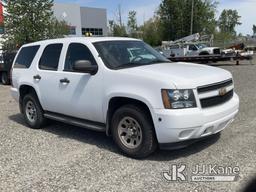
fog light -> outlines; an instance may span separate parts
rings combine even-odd
[[[194,130],[192,129],[188,130],[187,130],[180,132],[179,137],[181,139],[188,139],[191,135]]]

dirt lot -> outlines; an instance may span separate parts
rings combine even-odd
[[[185,149],[173,151],[158,151],[147,159],[143,160],[134,160],[120,155],[111,138],[106,137],[104,134],[98,133],[75,127],[54,122],[42,130],[34,130],[27,128],[22,117],[19,113],[18,106],[10,96],[9,91],[9,87],[0,85],[0,190],[5,192],[12,191],[106,191],[171,191],[176,192],[181,191],[185,192],[194,191],[199,186],[208,191],[228,192],[240,191],[250,178],[256,175],[256,85],[256,65],[249,65],[245,64],[240,66],[224,66],[222,67],[232,72],[235,80],[236,90],[240,97],[241,101],[241,105],[240,112],[233,124],[223,131],[221,135],[195,144]],[[168,170],[171,165],[180,163],[184,163],[190,166],[197,164],[215,164],[219,166],[239,166],[240,170],[238,181],[234,182],[210,182],[206,183],[188,182],[167,182],[163,180],[161,175],[163,171]]]

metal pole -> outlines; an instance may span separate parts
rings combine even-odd
[[[192,4],[191,17],[191,24],[190,33],[192,36],[193,32],[193,24],[194,10],[194,0],[192,0]]]
[[[119,21],[121,27],[123,25],[122,20],[121,6],[121,4],[119,4],[118,7],[118,15],[119,13],[118,17],[119,15]]]

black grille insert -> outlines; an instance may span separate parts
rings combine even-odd
[[[198,87],[198,89],[197,89],[199,94],[202,93],[215,90],[225,87],[226,87],[233,84],[233,80],[231,79],[229,80],[217,83],[210,85],[209,85]]]
[[[202,99],[200,100],[201,104],[201,107],[204,108],[215,106],[221,104],[222,104],[228,101],[233,97],[234,91],[232,90],[230,91],[226,94],[223,96],[217,96],[209,98]]]
[[[217,55],[221,54],[220,49],[215,49],[214,48],[213,53]]]

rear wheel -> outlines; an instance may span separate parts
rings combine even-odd
[[[134,158],[142,158],[146,157],[152,153],[156,150],[157,144],[153,125],[152,121],[149,116],[143,109],[132,105],[127,105],[118,109],[114,114],[112,120],[112,128],[113,138],[115,142],[121,151],[127,155]]]
[[[34,93],[30,93],[24,97],[22,104],[23,110],[23,114],[27,124],[32,128],[35,129],[41,129],[45,122],[44,114],[43,116],[43,110],[38,100],[36,95]]]
[[[1,76],[1,80],[3,85],[8,85],[9,84],[9,80],[7,72],[3,72]]]
[[[210,55],[209,52],[204,51],[198,54],[201,56],[202,56],[205,55],[203,56]]]
[[[204,51],[200,53],[199,52],[199,56],[206,56],[210,55],[209,52]],[[204,64],[206,64],[210,62],[206,60],[201,62]]]

